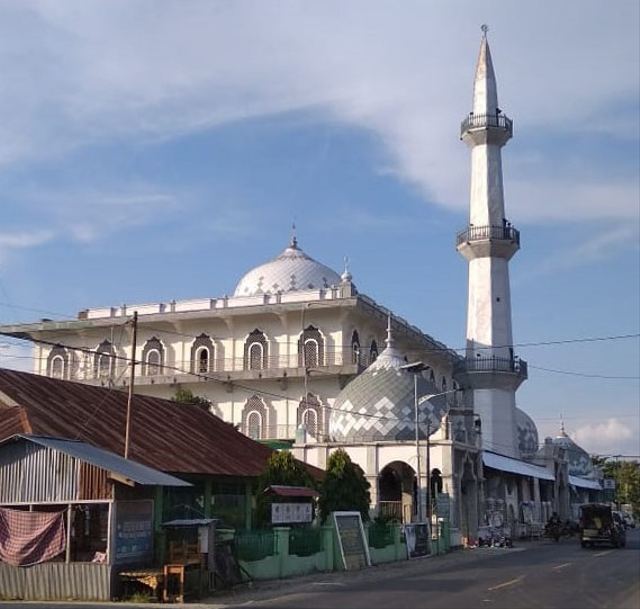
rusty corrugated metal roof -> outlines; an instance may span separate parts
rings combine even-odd
[[[255,477],[262,473],[273,450],[241,434],[230,424],[194,405],[182,404],[150,396],[134,395],[132,400],[129,457],[133,460],[158,470],[178,474],[198,474]],[[0,368],[0,441],[15,434],[30,434],[82,441],[123,456],[128,395],[119,390],[81,384],[28,373]]]

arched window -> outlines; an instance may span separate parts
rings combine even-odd
[[[198,349],[196,356],[197,364],[197,373],[205,373],[209,371],[210,358],[209,353],[209,349],[206,347],[202,347]]]
[[[319,330],[315,327],[310,325],[304,331],[298,342],[298,351],[299,367],[314,368],[324,365],[324,340]]]
[[[263,332],[258,329],[256,329],[250,333],[245,342],[244,351],[244,368],[250,370],[255,370],[266,369],[268,366],[267,340]]]
[[[247,417],[247,426],[246,435],[254,440],[258,440],[262,438],[262,416],[259,412],[255,411],[251,411]]]
[[[305,401],[304,397],[299,403],[297,415],[297,426],[304,425],[308,433],[312,436],[317,438],[323,434],[324,429],[321,404],[315,396],[309,393]]]
[[[116,355],[115,349],[109,340],[104,340],[97,348],[94,358],[94,377],[96,378],[107,379],[113,377],[115,371]]]
[[[254,394],[246,403],[243,410],[241,428],[244,434],[255,439],[261,439],[265,437],[265,427],[267,419],[267,409],[262,399]]]
[[[48,376],[55,378],[62,379],[67,378],[67,374],[69,361],[69,355],[65,348],[58,345],[51,350],[48,356]]]
[[[209,336],[203,333],[198,336],[193,343],[191,349],[191,362],[190,367],[192,373],[205,374],[214,371],[214,346],[213,342]]]
[[[302,417],[307,433],[314,437],[317,437],[318,428],[317,424],[317,420],[318,416],[316,410],[309,408],[305,410]]]
[[[445,376],[442,376],[441,387],[441,388],[443,392],[447,391],[447,380]]]
[[[370,350],[370,363],[371,363],[375,362],[378,356],[378,349],[377,342],[374,340],[371,341]]]
[[[351,354],[352,360],[351,360],[353,364],[360,364],[360,341],[359,337],[358,332],[354,330],[352,334],[351,341]]]
[[[155,376],[161,374],[164,363],[164,349],[162,343],[156,336],[147,341],[143,349],[142,357],[143,365],[143,375],[148,376]]]
[[[429,377],[431,382],[435,385],[435,374],[433,368],[432,370],[431,368]]]

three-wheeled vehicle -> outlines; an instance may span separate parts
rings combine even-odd
[[[579,524],[580,542],[582,547],[589,547],[599,544],[604,544],[611,545],[616,548],[626,546],[626,533],[623,523],[617,519],[610,505],[599,503],[589,503],[580,506],[580,515]]]

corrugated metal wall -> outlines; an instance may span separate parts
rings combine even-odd
[[[109,565],[82,563],[65,564],[61,563],[46,563],[32,566],[28,568],[18,567],[0,563],[0,597],[4,600],[41,600],[64,601],[76,600],[93,601],[109,601],[112,597],[112,587],[111,583],[113,567]]]
[[[65,503],[86,500],[110,499],[111,495],[111,487],[107,481],[107,472],[101,469],[83,462],[63,453],[28,442],[19,442],[5,447],[0,453],[0,504],[33,503]]]

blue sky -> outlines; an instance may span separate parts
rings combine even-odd
[[[231,293],[244,272],[278,254],[287,244],[294,220],[300,245],[310,255],[340,272],[347,255],[357,288],[455,350],[465,347],[467,264],[454,250],[454,234],[467,225],[470,153],[459,140],[459,123],[471,109],[472,84],[483,22],[488,24],[501,108],[514,120],[514,139],[502,150],[507,216],[521,232],[522,248],[510,263],[515,350],[529,363],[529,379],[518,392],[518,405],[535,419],[542,437],[556,434],[562,417],[567,431],[584,449],[601,454],[640,455],[640,278],[640,14],[636,0],[566,0],[562,2],[322,0],[190,1],[0,0],[0,324],[31,322],[43,317],[70,318],[88,307],[219,296]],[[31,354],[24,344],[1,339],[0,366],[31,370]]]

